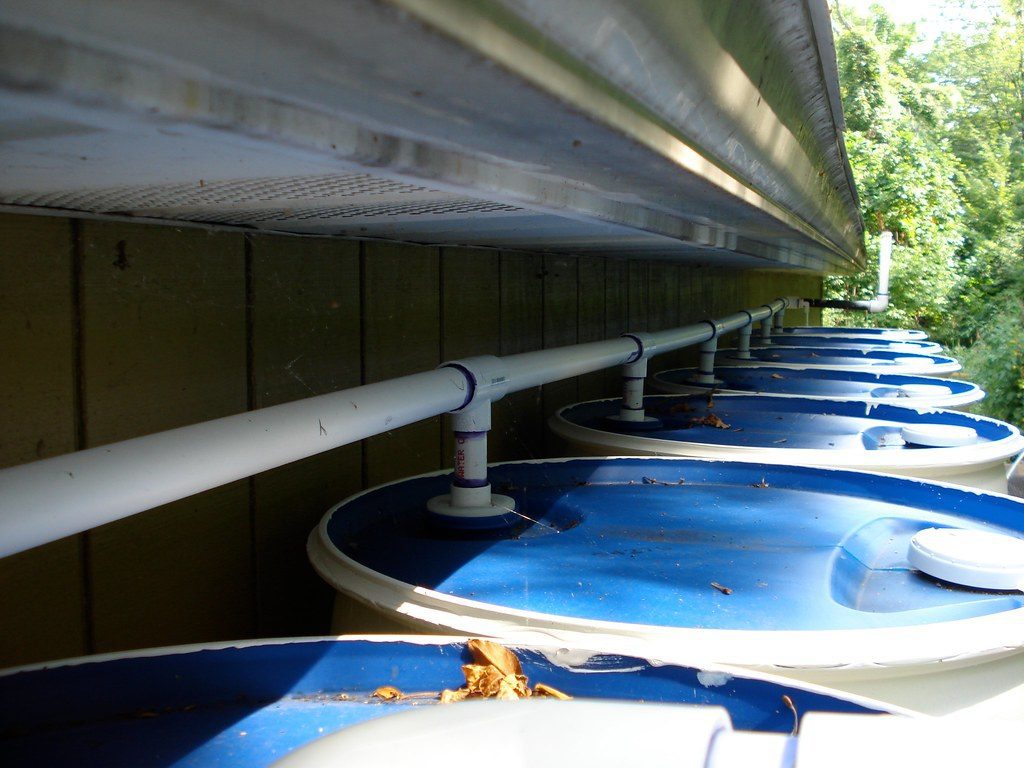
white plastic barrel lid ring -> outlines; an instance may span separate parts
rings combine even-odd
[[[928,528],[920,531],[912,537],[908,551],[908,560],[911,566],[933,577],[952,583],[974,588],[998,590],[1020,590],[1024,584],[1024,539],[990,531],[952,528]]]
[[[926,447],[954,447],[975,444],[977,440],[977,431],[971,427],[943,424],[927,424],[905,425],[901,430],[901,435],[905,442]]]
[[[903,356],[897,356],[893,358],[893,363],[900,364],[913,364],[934,365],[936,361],[932,358],[925,355],[920,356],[911,357]]]

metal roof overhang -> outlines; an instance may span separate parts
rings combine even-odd
[[[266,230],[632,257],[667,258],[741,267],[794,267],[820,272],[848,271],[864,265],[862,224],[844,147],[832,39],[824,0],[725,3],[718,0],[296,0],[286,3],[257,0],[90,0],[6,0],[0,8],[0,202],[22,210],[87,213],[249,226]]]

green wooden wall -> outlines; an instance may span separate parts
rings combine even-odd
[[[435,367],[442,360],[478,354],[509,354],[611,337],[628,330],[657,330],[753,306],[781,295],[820,296],[820,277],[778,272],[737,272],[656,261],[631,261],[259,234],[0,213],[0,467]],[[89,653],[157,645],[259,636],[315,634],[328,631],[331,595],[305,561],[305,538],[328,506],[362,487],[449,465],[449,437],[438,417],[0,560],[0,667]],[[538,458],[550,449],[544,426],[548,414],[571,401],[616,393],[618,371],[607,371],[510,395],[495,405],[492,459]],[[654,361],[654,370],[694,360],[691,349]],[[803,322],[803,312],[789,312],[788,321]]]

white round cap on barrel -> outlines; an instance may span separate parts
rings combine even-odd
[[[946,528],[925,528],[913,536],[908,549],[908,560],[911,566],[933,577],[952,583],[974,588],[1000,590],[1020,590],[1024,584],[1024,539],[995,532],[972,529]]]
[[[926,447],[955,447],[974,444],[977,440],[978,435],[974,428],[963,426],[944,424],[917,424],[904,426],[901,430],[901,435],[905,442]]]

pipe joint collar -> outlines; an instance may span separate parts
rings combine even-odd
[[[463,405],[451,412],[471,410],[484,401],[493,402],[503,397],[508,389],[508,370],[504,362],[496,356],[483,355],[447,362],[438,367],[448,367],[457,369],[465,375],[467,380],[467,397]]]
[[[650,334],[641,332],[635,333],[627,333],[621,334],[620,338],[628,338],[634,341],[637,345],[637,353],[625,364],[629,365],[648,358],[653,352],[655,346]]]
[[[721,334],[725,332],[724,326],[721,322],[711,319],[706,319],[701,321],[710,326],[712,330],[712,336],[704,342],[705,344],[718,338]]]

